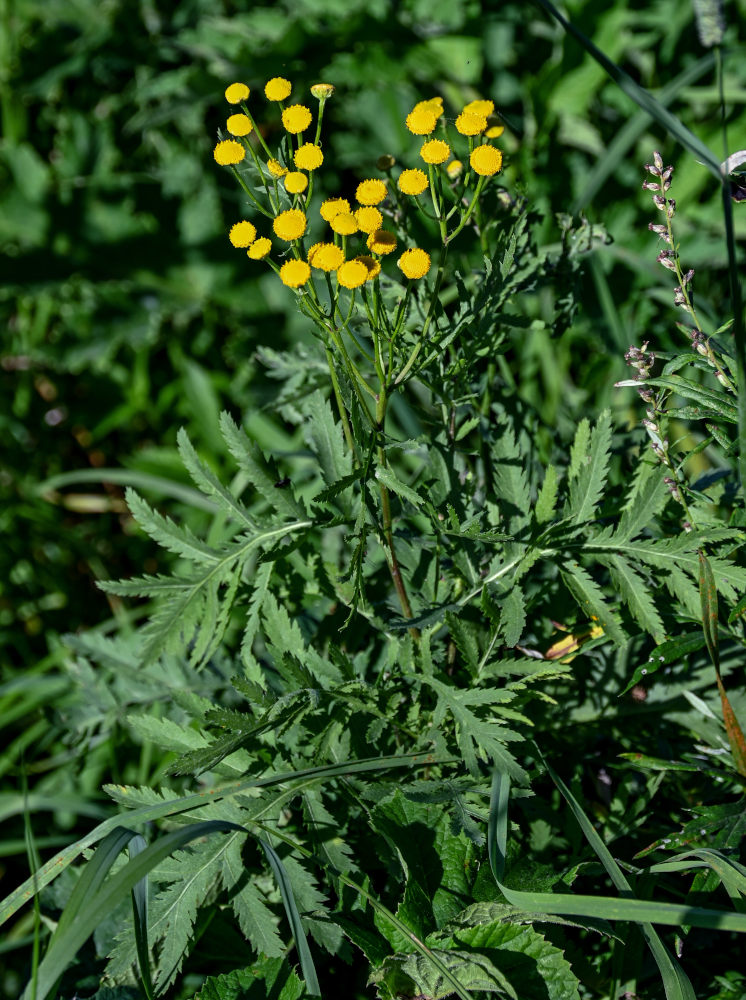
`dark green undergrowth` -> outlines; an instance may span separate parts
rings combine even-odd
[[[406,2],[241,4],[0,0],[0,244],[3,249],[0,564],[2,897],[0,996],[118,999],[297,1000],[307,995],[401,998],[741,998],[746,992],[742,955],[746,928],[744,680],[744,335],[739,282],[745,221],[736,156],[729,181],[718,165],[743,145],[745,73],[737,5],[569,2],[569,30],[549,3]],[[441,95],[450,142],[459,110],[472,99],[493,99],[504,133],[492,141],[505,157],[435,274],[443,228],[393,196],[381,207],[400,247],[426,246],[434,262],[429,277],[407,282],[390,258],[375,296],[320,290],[317,305],[227,240],[239,218],[272,230],[212,151],[226,117],[225,86],[237,79],[252,87],[247,105],[272,151],[290,152],[261,88],[276,75],[293,80],[294,98],[318,113],[308,88],[322,79],[337,88],[323,110],[324,162],[307,215],[317,233],[321,197],[352,196],[385,153],[413,168],[421,142],[403,124],[415,102]],[[442,200],[461,219],[475,187],[443,181]],[[254,191],[257,176],[242,164],[237,176]]]

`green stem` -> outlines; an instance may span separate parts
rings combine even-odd
[[[444,243],[441,249],[436,279],[427,316],[418,341],[411,353],[404,367],[394,380],[394,385],[398,385],[405,379],[415,362],[424,344],[431,323],[435,314],[439,299],[439,293],[445,271],[445,265],[448,248],[448,244]]]

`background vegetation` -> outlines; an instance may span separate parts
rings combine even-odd
[[[3,463],[0,472],[0,645],[3,651],[0,716],[7,743],[0,758],[3,896],[35,862],[115,811],[102,783],[156,784],[171,759],[124,722],[132,697],[158,715],[161,692],[95,688],[60,637],[90,628],[103,635],[134,624],[141,612],[98,590],[97,581],[167,570],[169,560],[135,527],[123,499],[127,484],[178,516],[199,502],[175,450],[180,426],[223,478],[234,475],[219,433],[219,412],[228,408],[264,450],[294,458],[302,447],[302,434],[277,413],[272,351],[310,343],[305,323],[278,280],[229,246],[226,230],[242,215],[240,190],[211,160],[215,133],[224,119],[223,90],[235,78],[256,87],[271,76],[335,83],[339,95],[327,107],[331,140],[326,166],[330,185],[368,174],[375,154],[401,156],[408,143],[403,118],[415,101],[439,93],[453,109],[476,97],[492,97],[505,120],[506,187],[524,194],[539,217],[536,239],[547,246],[560,240],[557,212],[587,220],[577,236],[594,249],[574,278],[577,307],[568,298],[561,331],[552,325],[561,303],[548,288],[527,295],[523,310],[536,323],[516,333],[499,371],[521,405],[537,414],[535,447],[546,460],[557,437],[568,441],[580,419],[610,408],[616,431],[630,430],[641,417],[637,394],[613,385],[628,375],[623,352],[646,339],[660,352],[682,347],[665,275],[656,265],[649,196],[639,188],[653,148],[676,167],[677,229],[689,265],[707,278],[697,284],[698,310],[714,326],[729,295],[720,193],[710,174],[666,137],[540,9],[524,3],[349,1],[297,0],[260,6],[191,0],[168,4],[145,0],[3,0],[0,4],[0,246],[2,253],[0,392]],[[566,7],[575,24],[637,81],[657,95],[714,151],[723,148],[714,54],[699,43],[692,7],[677,0],[605,3],[573,1]],[[621,698],[623,669],[607,669],[590,654],[574,661],[576,684],[565,725],[547,726],[544,748],[573,761],[588,807],[613,827],[635,797],[635,779],[622,777],[612,802],[603,789],[609,763],[621,751],[634,752],[660,722]],[[743,3],[726,3],[724,97],[732,152],[746,143],[746,65],[742,47]],[[34,914],[23,914],[5,937],[0,992],[16,997],[26,980]],[[716,971],[707,969],[708,932],[700,931],[698,997],[740,996],[745,988],[734,942]],[[661,829],[686,824],[708,795],[695,781],[657,800]],[[691,703],[653,690],[646,704],[665,699],[668,721],[691,726]],[[538,851],[548,847],[547,819],[538,808],[531,834]],[[735,210],[737,240],[746,235],[746,213]],[[677,753],[664,735],[659,756]],[[225,958],[214,941],[215,973]],[[95,982],[95,952],[84,955]],[[345,966],[352,991],[364,989]],[[184,997],[200,983],[186,976]]]

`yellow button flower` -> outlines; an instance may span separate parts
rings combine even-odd
[[[439,115],[432,110],[426,107],[418,107],[411,111],[408,116],[405,123],[408,130],[416,135],[426,135],[431,133],[435,130]]]
[[[308,254],[308,262],[314,268],[327,272],[336,270],[343,264],[345,259],[344,254],[341,248],[332,243],[325,243],[321,242],[314,245],[310,250]]]
[[[274,220],[273,225],[273,229],[276,235],[287,242],[291,242],[303,236],[306,230],[307,220],[305,214],[301,211],[297,209],[290,209],[279,214]]]
[[[226,126],[229,133],[235,136],[243,136],[247,135],[252,131],[253,127],[252,123],[248,116],[241,114],[235,114],[228,117]]]
[[[333,85],[325,83],[320,83],[310,86],[311,93],[316,99],[324,101],[333,95],[335,88]]]
[[[393,233],[382,229],[377,230],[368,237],[367,244],[368,249],[373,253],[380,256],[393,252],[396,248],[396,239]]]
[[[418,169],[406,169],[400,174],[397,184],[400,191],[407,195],[420,195],[428,186],[429,182],[427,177],[424,172]]]
[[[357,260],[352,260],[344,263],[337,271],[337,277],[339,284],[348,289],[353,289],[362,286],[368,278],[368,270],[364,263]]]
[[[451,154],[451,148],[444,140],[434,139],[423,144],[419,154],[426,163],[435,165],[444,163],[448,159]]]
[[[431,260],[430,255],[420,248],[412,248],[405,251],[399,259],[397,265],[405,276],[410,279],[419,279],[425,276],[429,270],[431,265]]]
[[[237,104],[245,100],[249,97],[250,92],[249,87],[242,83],[238,82],[230,84],[225,92],[225,97],[228,102],[232,104]]]
[[[310,143],[304,143],[294,154],[294,162],[297,168],[308,171],[312,171],[322,165],[324,158],[322,151],[317,145]]]
[[[414,107],[412,111],[420,111],[425,110],[436,115],[438,117],[442,116],[444,110],[442,97],[436,95],[436,97],[423,101],[418,102]]]
[[[488,118],[487,129],[485,134],[487,138],[497,138],[502,135],[505,129],[499,118],[495,115],[490,115]]]
[[[312,118],[310,110],[302,105],[297,104],[284,109],[282,113],[282,123],[287,132],[293,134],[297,134],[306,130],[310,125]]]
[[[367,234],[371,233],[382,227],[383,221],[383,217],[381,213],[377,208],[370,206],[365,206],[358,209],[353,213],[359,230]]]
[[[459,177],[463,171],[463,165],[462,161],[456,159],[447,164],[446,170],[448,177],[453,180]]]
[[[355,260],[360,262],[366,267],[368,274],[366,280],[370,281],[377,277],[381,271],[381,265],[379,261],[372,257],[367,255],[361,255],[355,258]]]
[[[239,248],[245,248],[254,242],[257,232],[255,227],[250,221],[242,221],[233,225],[229,233],[229,239],[233,246]]]
[[[499,172],[502,166],[502,152],[494,147],[489,145],[480,145],[471,152],[470,159],[470,164],[475,173],[484,176],[490,176]]]
[[[457,118],[455,122],[455,126],[458,132],[465,136],[475,136],[482,133],[487,128],[487,116],[475,114],[471,112],[463,111]]]
[[[344,213],[349,214],[351,210],[350,202],[346,199],[340,198],[326,199],[320,207],[320,214],[324,221],[330,223],[336,214]]]
[[[358,225],[354,216],[350,213],[338,213],[331,220],[330,225],[333,231],[338,234],[344,236],[350,236],[358,231]]]
[[[226,140],[218,143],[214,149],[214,159],[220,165],[234,165],[240,163],[245,157],[245,149],[242,144],[234,140]]]
[[[463,112],[470,113],[487,117],[493,114],[495,109],[494,101],[490,100],[483,100],[479,99],[467,103],[462,110]]]
[[[292,194],[299,194],[305,191],[308,186],[308,179],[305,173],[299,172],[289,172],[285,174],[283,182],[286,190]]]
[[[285,285],[292,288],[298,288],[305,284],[309,279],[311,274],[311,270],[308,264],[304,261],[294,259],[285,262],[280,269],[280,278]]]
[[[286,99],[290,95],[292,88],[290,81],[280,77],[270,79],[264,89],[265,96],[269,100],[278,102]]]
[[[386,184],[381,179],[366,179],[359,184],[356,191],[356,199],[361,205],[372,206],[377,205],[385,199],[387,194]]]
[[[287,168],[282,165],[275,159],[270,159],[267,163],[267,167],[269,172],[273,177],[278,178],[285,176],[288,172]]]
[[[253,242],[247,251],[247,254],[251,259],[258,260],[262,259],[267,256],[271,249],[271,242],[269,238],[265,237],[260,237]]]

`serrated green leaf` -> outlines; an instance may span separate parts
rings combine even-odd
[[[591,620],[603,629],[610,639],[619,645],[625,644],[625,637],[599,586],[594,581],[586,570],[576,563],[566,563],[561,568],[562,577],[570,592],[582,610],[584,618]]]
[[[504,638],[506,647],[515,647],[520,640],[526,621],[526,613],[524,597],[520,587],[514,586],[505,597],[500,600],[501,609],[500,620],[500,625]]]
[[[542,524],[551,520],[554,515],[557,498],[558,486],[557,471],[554,465],[549,465],[546,469],[544,480],[534,508],[534,514],[538,524]]]
[[[571,470],[569,474],[569,500],[567,513],[573,523],[580,524],[592,519],[603,494],[607,476],[611,443],[611,413],[607,410],[602,412],[589,438],[586,429],[579,427],[573,446],[571,458]],[[584,447],[586,452],[582,453]]]
[[[397,478],[389,467],[377,466],[375,472],[375,478],[393,492],[412,503],[415,507],[419,508],[423,506],[424,501],[415,490],[405,484]]]

